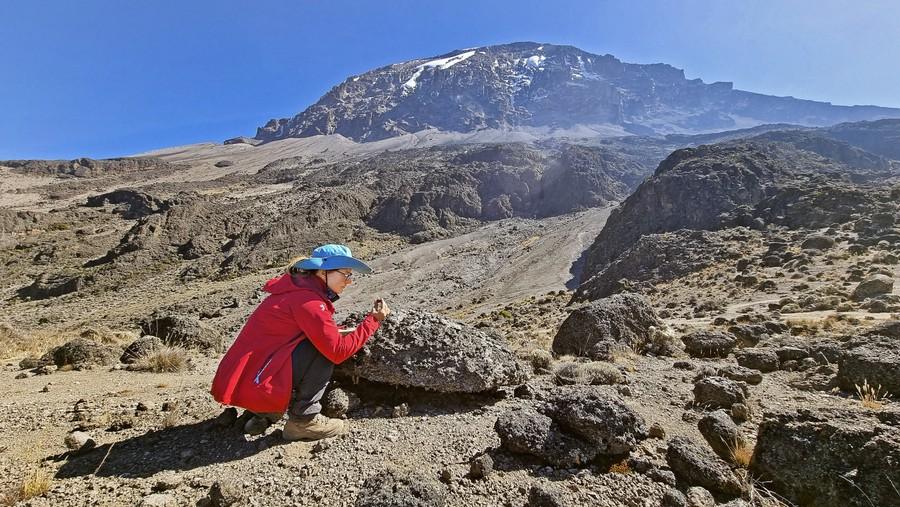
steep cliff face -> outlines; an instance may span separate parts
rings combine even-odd
[[[257,130],[257,140],[269,140],[337,133],[357,141],[372,141],[431,128],[463,132],[492,128],[538,127],[565,128],[581,125],[613,125],[623,133],[659,134],[700,132],[780,122],[808,125],[829,125],[840,122],[900,116],[900,109],[834,106],[829,103],[763,95],[733,89],[730,82],[706,83],[699,79],[685,79],[684,71],[665,64],[627,64],[610,55],[595,55],[573,47],[528,42],[459,50],[437,57],[394,64],[348,78],[325,94],[319,101],[292,118],[273,119]]]

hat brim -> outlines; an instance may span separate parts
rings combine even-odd
[[[350,269],[366,274],[370,274],[372,270],[368,265],[361,261],[352,257],[344,256],[332,256],[325,258],[309,258],[299,262],[296,266],[301,269],[308,270],[316,270],[321,269],[325,270]]]

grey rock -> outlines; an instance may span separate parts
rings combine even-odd
[[[67,435],[64,440],[66,446],[73,451],[86,451],[96,446],[96,442],[92,439],[88,433],[80,431],[74,431]]]
[[[567,493],[564,488],[552,483],[542,481],[530,487],[525,507],[575,507],[576,504],[571,497],[572,495]]]
[[[890,276],[880,274],[876,274],[868,277],[858,284],[856,288],[852,292],[851,296],[854,300],[859,301],[879,295],[892,293],[894,281]]]
[[[162,312],[154,314],[140,322],[140,327],[143,334],[159,337],[165,344],[190,349],[196,349],[206,352],[221,352],[224,348],[224,341],[220,332],[193,316]]]
[[[96,342],[82,338],[77,338],[49,351],[41,358],[41,362],[52,363],[59,367],[68,365],[77,370],[89,368],[95,366],[107,366],[117,363],[122,350],[115,346]]]
[[[355,394],[340,388],[334,388],[325,393],[321,401],[322,407],[322,414],[328,417],[335,418],[341,418],[349,412],[356,409],[360,403],[359,397]]]
[[[712,494],[706,488],[695,486],[689,488],[686,492],[687,505],[690,507],[716,507],[716,502]]]
[[[732,450],[737,446],[741,446],[745,444],[744,440],[740,432],[728,413],[723,410],[717,410],[707,414],[698,422],[698,428],[714,452],[720,457],[728,462],[732,462]]]
[[[500,339],[473,327],[427,312],[408,312],[397,310],[381,324],[376,336],[357,354],[337,367],[336,372],[347,377],[354,376],[368,380],[398,386],[419,387],[442,392],[462,392],[473,393],[489,391],[502,386],[520,384],[527,378],[526,369],[518,362],[516,357]],[[348,323],[361,320],[360,316],[350,316]]]
[[[736,365],[730,365],[717,370],[716,374],[731,380],[743,382],[752,385],[757,385],[762,382],[763,378],[762,373],[758,370]]]
[[[747,368],[758,370],[765,373],[775,371],[780,367],[780,361],[774,349],[766,348],[749,348],[737,351],[735,355],[738,365]]]
[[[684,437],[676,437],[669,441],[666,457],[667,463],[678,478],[686,484],[696,486],[700,486],[715,492],[736,496],[745,492],[747,487],[734,473],[727,464],[705,448]]]
[[[804,410],[766,414],[760,426],[750,471],[762,480],[771,481],[774,489],[796,504],[824,507],[859,507],[877,505],[896,505],[898,500],[896,485],[900,484],[900,436],[896,416],[891,420],[888,414],[868,413],[854,409]]]
[[[617,347],[629,347],[639,352],[652,338],[652,328],[659,329],[664,326],[647,299],[636,294],[618,294],[605,299],[596,301],[585,307],[573,311],[563,323],[553,340],[552,351],[559,356],[567,354],[591,358],[597,360],[609,360]]]
[[[775,352],[781,362],[792,361],[797,361],[805,358],[809,356],[809,352],[803,348],[788,346],[776,348]]]
[[[727,357],[737,344],[737,339],[733,334],[717,331],[697,331],[681,337],[685,344],[687,353],[693,357]]]
[[[601,454],[622,454],[630,451],[642,440],[648,437],[645,422],[641,416],[625,404],[621,398],[606,393],[598,388],[591,386],[572,386],[558,388],[550,393],[544,409],[547,414],[564,429],[596,444]]]
[[[835,244],[834,238],[824,235],[812,235],[803,241],[801,248],[803,249],[826,250],[832,248]]]
[[[151,214],[163,212],[171,206],[171,202],[160,199],[140,190],[130,189],[118,189],[118,190],[88,197],[86,206],[91,207],[99,207],[107,205],[116,205],[115,213],[121,214],[123,218],[131,220],[138,219]]]
[[[667,489],[664,494],[661,503],[661,507],[688,507],[687,497],[680,491],[673,487]]]
[[[17,291],[17,295],[22,298],[36,300],[40,300],[53,298],[80,291],[94,282],[93,278],[89,276],[71,275],[44,273],[34,280],[32,284],[22,288]]]
[[[438,507],[446,505],[447,497],[445,486],[438,481],[416,471],[406,471],[391,467],[366,479],[361,488],[356,501],[356,507]]]
[[[731,416],[735,421],[742,422],[751,420],[752,414],[749,408],[746,404],[742,403],[734,403],[731,407],[730,412]]]
[[[502,447],[511,452],[536,456],[549,463],[562,467],[584,466],[595,458],[599,452],[598,446],[580,437],[564,433],[551,418],[530,408],[507,411],[499,417],[495,425]]]
[[[220,480],[215,482],[211,487],[207,496],[210,507],[235,507],[243,505],[247,502],[247,496],[244,489],[238,483]]]
[[[488,477],[494,470],[494,462],[490,455],[485,453],[475,457],[470,462],[470,469],[469,476],[473,479],[483,479]]]
[[[732,380],[723,377],[714,376],[703,378],[696,382],[693,390],[694,396],[694,404],[709,408],[729,408],[735,403],[742,403],[746,400],[748,393],[746,386]]]
[[[873,387],[881,386],[883,390],[889,393],[900,393],[900,350],[896,339],[874,335],[875,336],[857,338],[848,342],[845,352],[839,361],[837,378],[839,386],[846,391],[855,392],[857,386],[866,382]]]

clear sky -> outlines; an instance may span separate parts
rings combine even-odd
[[[255,1],[209,0],[2,0],[0,10],[0,159],[102,157],[132,154],[156,148],[250,135],[270,118],[293,116],[348,76],[394,62],[437,55],[461,48],[520,41],[570,44],[598,54],[610,54],[631,63],[664,62],[684,69],[688,78],[734,82],[737,89],[847,104],[869,104],[900,107],[900,1],[774,0],[608,0],[502,1],[480,0],[259,0]]]

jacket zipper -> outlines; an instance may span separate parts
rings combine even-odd
[[[267,359],[265,363],[263,365],[259,370],[254,379],[254,383],[258,385],[261,381],[261,375],[271,362],[273,358],[274,354],[273,352]]]

